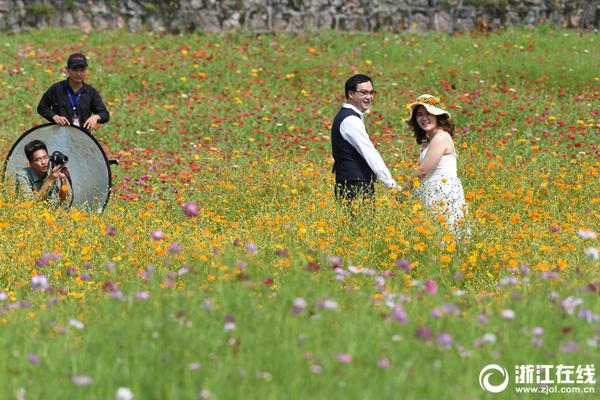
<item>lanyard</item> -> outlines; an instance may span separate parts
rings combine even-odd
[[[71,94],[71,90],[67,83],[67,90],[68,96],[70,100],[74,114],[77,115],[76,106],[76,105],[79,100],[81,95],[81,90],[75,99],[74,101],[73,98]]]

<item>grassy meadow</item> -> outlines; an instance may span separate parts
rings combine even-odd
[[[113,170],[113,193],[104,214],[57,210],[17,200],[11,186],[2,188],[0,201],[0,399],[113,399],[227,399],[399,399],[586,398],[586,394],[517,394],[513,383],[501,394],[486,393],[479,385],[479,373],[486,364],[500,364],[512,374],[519,364],[589,365],[600,368],[599,219],[600,46],[597,33],[579,33],[542,27],[482,35],[324,33],[287,36],[229,34],[172,36],[114,31],[86,35],[76,31],[55,29],[0,36],[0,155],[3,160],[18,136],[44,120],[35,113],[40,96],[54,82],[62,79],[67,55],[80,50],[89,57],[89,83],[99,90],[111,113],[111,121],[94,133],[110,157],[121,161]],[[404,122],[407,104],[422,92],[440,96],[456,120],[460,175],[468,202],[472,237],[458,242],[413,197],[393,198],[379,182],[375,202],[353,219],[334,202],[329,136],[331,122],[343,100],[343,82],[355,72],[372,76],[377,95],[366,121],[370,135],[397,181],[404,182],[416,165],[419,149]],[[573,385],[598,390],[594,385]]]

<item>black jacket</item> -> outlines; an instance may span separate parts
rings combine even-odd
[[[73,117],[75,114],[68,93],[69,90],[78,114],[82,128],[85,122],[92,114],[96,114],[100,116],[99,123],[106,123],[110,118],[109,113],[98,92],[90,85],[84,83],[77,93],[73,93],[66,80],[54,84],[44,93],[37,108],[37,112],[49,122],[53,122],[53,116],[58,115],[68,118],[71,123],[73,123]],[[76,98],[80,95],[78,100]]]

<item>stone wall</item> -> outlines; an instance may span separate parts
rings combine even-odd
[[[30,28],[50,26],[63,26],[78,27],[86,32],[96,29],[125,28],[131,31],[165,31],[176,33],[191,31],[214,32],[237,30],[259,33],[312,31],[325,29],[371,31],[385,30],[394,31],[426,31],[430,30],[448,32],[477,29],[492,30],[512,25],[548,22],[556,26],[588,30],[600,28],[600,0],[355,0],[177,0],[0,0],[0,32],[17,32]]]

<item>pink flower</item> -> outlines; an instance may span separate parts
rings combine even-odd
[[[314,374],[318,374],[322,372],[322,369],[320,365],[318,364],[312,364],[310,368],[311,372]]]
[[[340,363],[347,364],[351,362],[352,361],[352,357],[350,354],[344,353],[338,353],[337,355],[337,359]]]
[[[429,294],[435,294],[437,291],[437,286],[436,282],[432,280],[428,280],[425,284],[426,289]]]
[[[159,241],[165,238],[165,234],[162,231],[158,230],[153,232],[152,231],[151,235],[150,235],[153,240],[158,241]]]
[[[189,217],[193,217],[198,215],[199,214],[199,210],[197,204],[194,202],[189,202],[184,204],[183,209],[185,215]]]
[[[382,357],[384,358],[379,359],[377,363],[378,367],[382,369],[385,369],[389,367],[390,365],[390,360],[386,357]]]

